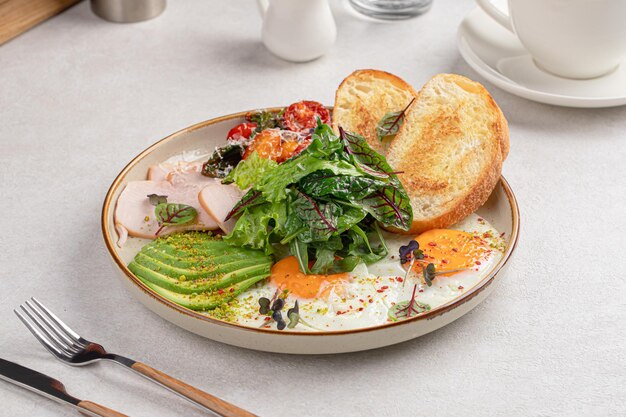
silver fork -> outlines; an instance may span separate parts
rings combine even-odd
[[[56,358],[63,362],[72,366],[82,366],[91,364],[99,360],[109,360],[125,367],[168,389],[219,416],[228,417],[257,417],[256,415],[198,389],[140,362],[115,354],[109,353],[99,344],[84,339],[70,328],[40,302],[33,297],[21,305],[19,309],[14,309],[15,313],[42,345]]]

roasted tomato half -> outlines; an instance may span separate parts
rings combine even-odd
[[[243,154],[243,159],[247,159],[255,150],[260,157],[273,160],[280,163],[285,161],[293,156],[298,154],[308,146],[309,141],[303,141],[300,134],[287,131],[282,131],[278,129],[265,129],[256,135]]]
[[[282,152],[282,148],[281,144],[282,138],[279,130],[271,129],[265,129],[254,136],[253,140],[246,149],[243,155],[243,159],[247,159],[255,150],[261,158],[276,160],[280,159]]]
[[[292,131],[301,132],[315,128],[317,118],[319,117],[323,123],[330,124],[330,112],[320,103],[313,101],[300,101],[289,106],[285,111],[283,116],[284,120],[284,127]]]

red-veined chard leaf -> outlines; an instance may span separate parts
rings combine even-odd
[[[388,315],[391,320],[395,321],[417,315],[427,311],[431,310],[430,305],[413,300],[399,301],[388,310]]]
[[[385,226],[395,227],[402,230],[408,230],[412,221],[413,214],[410,200],[401,185],[397,187],[392,184],[390,184],[373,193],[360,201],[364,209]]]
[[[155,208],[155,214],[157,222],[160,226],[155,234],[158,235],[163,228],[167,226],[174,226],[187,224],[195,220],[197,213],[196,209],[188,205],[171,203],[160,203]]]
[[[227,221],[231,218],[239,214],[244,210],[251,207],[261,204],[265,201],[261,196],[261,192],[250,189],[236,204],[227,215],[224,221]]]
[[[379,140],[382,141],[386,139],[390,139],[394,137],[398,132],[405,119],[405,115],[406,111],[410,105],[414,102],[415,98],[413,98],[404,109],[398,111],[386,113],[376,126],[376,132]]]
[[[299,240],[306,243],[311,242],[328,240],[330,236],[338,231],[337,222],[342,213],[342,209],[338,204],[331,202],[324,203],[315,201],[314,199],[300,191],[296,191],[294,199],[290,203],[288,212],[293,213],[294,218],[297,218],[304,228],[298,235]]]
[[[315,171],[302,179],[298,184],[299,189],[305,193],[315,198],[330,196],[348,201],[359,200],[379,189],[387,185],[388,182],[365,176],[358,177],[343,175],[335,175],[329,170]]]
[[[384,157],[372,149],[364,138],[360,135],[345,131],[345,130],[339,126],[340,136],[344,144],[344,149],[352,157],[352,162],[366,174],[379,178],[388,178],[393,175],[393,171]]]

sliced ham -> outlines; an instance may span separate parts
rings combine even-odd
[[[243,193],[237,186],[230,184],[226,185],[219,182],[215,182],[205,186],[198,195],[198,199],[202,207],[217,223],[222,230],[226,233],[230,233],[235,226],[236,220],[232,218],[225,222],[225,218],[235,205],[242,197]]]

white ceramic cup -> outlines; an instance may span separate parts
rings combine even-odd
[[[612,71],[619,65],[626,55],[626,0],[508,0],[509,15],[494,7],[490,0],[476,0],[479,6],[498,23],[514,33],[532,56],[539,67],[558,76],[580,79],[599,77]]]

